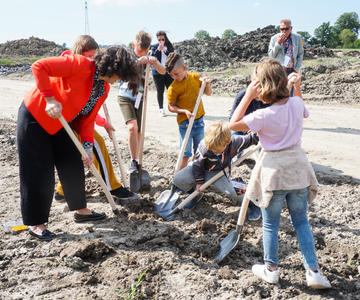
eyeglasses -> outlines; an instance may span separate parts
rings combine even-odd
[[[287,31],[292,27],[288,27],[286,28],[280,28],[280,31]]]
[[[158,41],[165,41],[165,39],[158,39]]]

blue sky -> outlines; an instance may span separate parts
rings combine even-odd
[[[136,33],[141,29],[151,32],[154,41],[157,30],[167,30],[170,41],[175,42],[193,38],[195,32],[201,29],[208,31],[211,36],[221,36],[225,29],[233,29],[238,35],[270,25],[279,25],[279,21],[284,18],[290,18],[295,31],[308,31],[312,36],[315,29],[325,22],[330,22],[332,26],[341,14],[347,12],[357,12],[360,16],[360,0],[343,0],[336,2],[325,0],[280,1],[276,0],[261,0],[257,1],[239,0],[127,0],[87,0],[90,34],[96,39],[99,44],[127,44],[132,41]],[[34,36],[61,44],[66,43],[69,48],[78,36],[85,33],[85,1],[73,0],[0,0],[0,43]]]

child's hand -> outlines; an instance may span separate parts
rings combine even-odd
[[[295,89],[300,89],[301,77],[302,76],[295,72],[294,72],[288,75],[288,87],[290,91],[293,85]]]
[[[151,56],[150,58],[149,56],[148,62],[152,65],[153,65],[157,62],[158,62],[157,58],[155,56]]]
[[[206,81],[207,84],[209,84],[214,80],[209,77],[205,75],[202,75],[201,79],[204,81]]]
[[[111,124],[107,129],[106,127],[106,130],[110,138],[111,140],[112,138],[112,132],[116,130],[115,129]]]
[[[186,114],[188,120],[190,120],[193,116],[193,115],[190,111],[186,110],[185,111],[184,113]]]
[[[145,64],[149,62],[149,57],[147,56],[143,56],[141,57],[137,60],[141,62],[139,63]]]
[[[301,79],[301,75],[297,74],[299,73],[294,72],[288,75],[288,80],[295,84],[299,84],[300,86]],[[296,78],[298,79],[293,79]]]
[[[246,93],[249,97],[251,99],[253,99],[259,96],[262,90],[261,87],[260,82],[257,80],[255,80],[251,82],[247,88]]]
[[[196,184],[196,191],[198,191],[200,195],[202,192],[202,190],[201,192],[200,187],[203,185],[199,184]]]

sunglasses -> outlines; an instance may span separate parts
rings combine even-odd
[[[280,28],[280,31],[287,31],[292,27],[288,27],[286,28]]]
[[[165,41],[165,39],[158,39],[158,41]]]

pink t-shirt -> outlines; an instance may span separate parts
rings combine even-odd
[[[290,97],[286,103],[282,105],[273,105],[267,108],[259,109],[252,113],[243,117],[243,119],[246,124],[253,132],[257,132],[263,149],[270,151],[279,150],[298,145],[301,145],[301,139],[303,128],[303,119],[308,117],[309,113],[305,106],[303,100],[297,96],[295,97]]]

